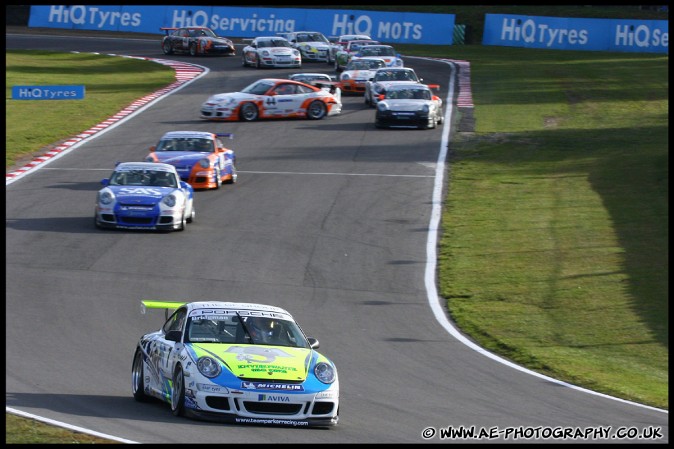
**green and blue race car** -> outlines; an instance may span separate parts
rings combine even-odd
[[[320,346],[318,340],[306,336],[290,314],[282,308],[260,304],[211,301],[203,302],[142,301],[142,310],[161,308],[168,312],[175,309],[160,329],[142,336],[135,351],[132,366],[132,392],[135,399],[142,402],[154,397],[169,403],[173,414],[205,419],[243,424],[263,424],[298,427],[332,427],[339,422],[339,387],[337,371],[333,362],[315,350]]]

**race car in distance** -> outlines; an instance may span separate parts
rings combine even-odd
[[[166,35],[162,38],[162,49],[165,55],[170,55],[174,53],[188,53],[192,56],[203,55],[235,55],[235,47],[232,41],[224,37],[217,36],[210,28],[204,27],[162,27],[161,30],[165,31]]]
[[[331,64],[334,60],[337,52],[345,47],[348,41],[355,40],[373,40],[369,35],[359,34],[345,34],[337,37],[331,45],[330,54],[330,59],[327,64]],[[333,42],[333,38],[331,35],[331,42]]]
[[[144,315],[148,309],[165,309],[167,314],[175,310],[158,330],[142,335],[135,349],[131,371],[132,394],[137,401],[144,402],[154,398],[169,404],[174,415],[216,421],[243,424],[262,424],[301,427],[331,427],[337,425],[339,418],[339,384],[337,371],[333,362],[317,351],[319,344],[317,339],[306,336],[289,312],[279,307],[261,304],[212,301],[196,302],[152,301],[145,300],[141,302],[141,311]]]
[[[365,84],[365,89],[364,98],[366,104],[373,106],[379,101],[379,96],[385,93],[387,87],[393,84],[406,83],[420,83],[424,80],[418,77],[414,69],[407,67],[397,67],[395,68],[383,68],[375,71],[373,77],[368,80]]]
[[[345,46],[335,54],[334,68],[336,72],[342,71],[350,60],[359,50],[363,45],[370,45],[379,44],[379,41],[369,40],[352,40],[347,42]]]
[[[255,38],[246,45],[242,51],[242,67],[253,66],[257,68],[270,67],[287,67],[300,68],[302,64],[302,58],[299,50],[295,49],[285,38],[278,36],[262,36]]]
[[[163,162],[175,166],[180,179],[188,183],[195,189],[219,189],[222,183],[231,184],[237,181],[236,156],[234,151],[224,146],[221,137],[234,138],[232,133],[216,133],[197,131],[172,131],[164,134],[156,145],[151,146],[145,160],[149,162]]]
[[[322,73],[305,72],[303,73],[290,74],[289,79],[296,81],[302,82],[309,85],[321,88],[335,95],[337,94],[337,90],[340,90],[340,97],[341,95],[341,91],[338,86],[338,82],[334,76]]]
[[[365,85],[368,80],[373,77],[375,70],[386,67],[386,63],[382,58],[368,57],[361,57],[359,58],[352,58],[347,65],[345,69],[340,76],[340,82],[339,86],[344,93],[365,93]]]
[[[254,82],[239,92],[223,93],[210,96],[202,105],[200,111],[200,119],[219,121],[254,121],[258,119],[279,118],[305,118],[315,120],[342,113],[341,90],[336,90],[334,94],[325,89],[296,81],[287,79],[265,78]]]
[[[304,72],[302,73],[297,73],[289,75],[289,79],[301,82],[312,85],[325,83],[333,83],[337,81],[334,76],[322,73]]]
[[[439,85],[427,85],[419,83],[398,83],[388,87],[384,95],[381,95],[376,107],[375,124],[376,128],[391,127],[413,127],[423,129],[429,129],[436,128],[437,124],[443,123],[444,117],[442,100],[432,92],[430,88],[437,89]]]
[[[303,62],[330,62],[330,53],[331,43],[322,33],[313,31],[296,31],[294,32],[286,32],[276,33],[287,39],[293,47],[297,49],[301,52]]]
[[[403,67],[404,63],[400,54],[396,53],[395,49],[391,45],[376,44],[374,45],[368,45],[362,46],[358,52],[353,56],[358,57],[366,57],[364,56],[378,57],[384,59],[387,67]]]
[[[117,164],[110,177],[101,181],[103,188],[97,192],[94,219],[95,226],[99,228],[176,231],[183,231],[187,223],[191,223],[195,216],[193,189],[189,184],[181,181],[174,167],[168,164],[144,162],[123,162]]]

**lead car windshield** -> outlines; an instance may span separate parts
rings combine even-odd
[[[208,315],[191,316],[187,322],[185,342],[196,343],[254,344],[259,345],[282,346],[304,348],[310,347],[305,336],[297,324],[290,320],[258,316],[243,316],[227,314],[218,314]]]

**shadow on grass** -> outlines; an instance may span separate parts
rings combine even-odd
[[[478,144],[475,150],[461,150],[460,159],[470,159],[472,164],[503,165],[503,172],[525,182],[527,178],[561,178],[578,176],[588,181],[608,212],[616,236],[623,251],[624,266],[621,271],[627,274],[626,287],[632,300],[631,308],[651,330],[655,339],[664,347],[668,347],[668,149],[666,141],[661,146],[657,136],[668,136],[667,126],[624,129],[572,130],[549,130],[501,136],[496,143]],[[570,148],[583,148],[582,152],[567,150]]]

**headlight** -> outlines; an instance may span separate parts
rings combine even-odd
[[[270,55],[270,52],[267,50],[263,50],[262,52],[262,56],[265,56],[266,57]]]
[[[299,56],[300,54],[301,53],[297,50],[293,50],[293,55],[295,56]]]
[[[388,106],[384,101],[380,101],[377,105],[377,109],[382,112],[388,110]]]
[[[421,109],[420,109],[422,113],[429,113],[429,109],[430,111],[428,104],[424,104]]]
[[[113,202],[115,197],[113,193],[108,190],[106,190],[102,192],[97,193],[99,197],[98,200],[100,203],[105,205],[109,204]]]
[[[396,66],[401,67],[403,66],[403,61],[399,59],[397,59],[395,63]]]
[[[336,378],[336,373],[334,369],[330,364],[324,362],[320,362],[315,365],[314,372],[319,381],[326,384],[329,384],[334,382]]]
[[[197,361],[197,366],[200,373],[209,378],[213,378],[219,375],[221,371],[221,368],[217,361],[210,357],[206,356],[200,357]]]
[[[171,207],[171,208],[175,206],[177,202],[176,196],[174,194],[170,194],[166,196],[165,196],[162,201],[166,206]]]
[[[342,74],[341,79],[345,81],[350,79],[350,78],[349,74]]]
[[[382,94],[384,93],[384,89],[383,86],[376,84],[375,84],[373,88],[373,91],[378,94]]]
[[[198,164],[203,168],[209,168],[211,165],[211,163],[209,159],[205,158],[200,160],[199,160]]]
[[[226,106],[236,102],[237,101],[233,98],[229,97],[222,98],[212,97],[207,100],[206,104],[214,104],[220,106]]]

